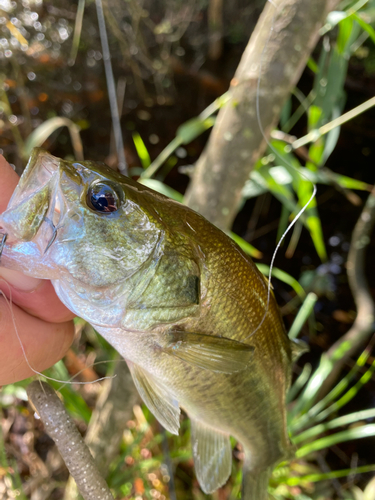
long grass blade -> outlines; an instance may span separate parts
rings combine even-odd
[[[215,113],[223,106],[227,103],[230,97],[230,93],[228,92],[219,97],[204,110],[200,114],[198,117],[182,125],[179,129],[180,133],[170,142],[146,170],[141,175],[141,179],[147,179],[152,177],[159,169],[163,164],[174,152],[181,145],[195,137],[206,130],[213,125],[214,122],[209,120],[214,113]],[[189,122],[191,122],[192,127],[189,127]]]
[[[375,418],[375,409],[369,409],[352,413],[315,426],[309,429],[298,435],[293,437],[293,443],[298,444],[303,442],[327,431],[338,427],[347,425],[372,418]]]
[[[140,179],[138,182],[172,199],[181,203],[182,203],[183,199],[183,195],[177,191],[156,179]]]
[[[282,482],[290,486],[294,486],[301,485],[309,483],[316,482],[338,478],[375,471],[375,464],[373,465],[367,465],[351,469],[346,469],[337,471],[333,471],[326,473],[320,473],[305,475],[306,476],[280,478],[280,482]]]
[[[252,245],[236,234],[232,232],[228,232],[228,234],[237,244],[243,251],[251,256],[251,257],[259,259],[262,258],[262,253]]]
[[[74,31],[72,44],[70,56],[68,63],[72,67],[75,63],[78,51],[80,40],[82,28],[83,19],[85,4],[85,0],[79,0],[77,10],[75,21]]]
[[[364,21],[358,14],[353,14],[353,17],[356,21],[361,27],[365,32],[367,32],[373,43],[375,43],[375,31],[373,27],[369,24]]]
[[[303,387],[306,383],[311,375],[312,367],[310,364],[306,363],[303,367],[301,374],[298,377],[289,390],[287,396],[287,403],[288,403],[292,402]],[[288,418],[292,411],[292,410],[288,412]]]
[[[316,416],[314,420],[319,421],[323,420],[333,413],[337,411],[344,406],[357,395],[358,391],[371,379],[375,371],[375,360],[370,367],[362,376],[358,382],[352,387],[337,401]]]
[[[370,379],[375,371],[375,360],[370,367],[362,376],[359,381],[342,396],[339,400],[335,401],[338,396],[344,392],[354,377],[369,355],[369,353],[365,351],[359,358],[355,367],[351,370],[347,376],[343,378],[329,394],[315,405],[311,407],[304,415],[297,417],[295,421],[291,423],[291,431],[293,434],[304,427],[323,420],[349,402]],[[308,386],[299,403],[299,411],[302,413],[311,402],[310,391],[314,396],[320,387],[322,382],[330,371],[332,363],[322,363],[317,371],[318,379],[311,378]]]
[[[292,287],[301,300],[304,300],[306,297],[306,293],[303,288],[295,278],[281,269],[273,267],[272,270],[272,276],[287,284]],[[256,263],[258,268],[265,276],[269,276],[270,266],[260,263]]]
[[[322,449],[327,448],[340,443],[345,442],[352,440],[375,436],[375,424],[368,424],[360,427],[356,427],[351,429],[336,433],[326,437],[317,440],[302,447],[298,449],[296,453],[296,457],[299,458],[303,457],[313,452],[318,451]]]
[[[311,132],[297,140],[292,143],[292,148],[297,149],[311,142],[315,142],[322,136],[326,134],[333,129],[346,123],[357,116],[366,111],[375,105],[375,97],[373,97],[368,100],[344,114],[328,123],[322,126],[316,130],[312,130]]]
[[[25,142],[24,149],[27,156],[31,154],[32,148],[42,146],[45,141],[57,130],[65,126],[68,128],[70,135],[75,157],[76,159],[81,161],[84,159],[82,142],[80,136],[80,127],[67,117],[54,117],[47,120],[37,127],[29,136]]]
[[[151,163],[151,159],[147,149],[139,133],[134,131],[132,135],[134,143],[135,146],[143,168],[146,169],[150,166]]]
[[[317,295],[311,292],[307,296],[302,305],[291,327],[288,334],[289,338],[293,339],[297,337],[301,330],[303,325],[308,319],[312,312],[313,312],[314,306],[318,298]]]

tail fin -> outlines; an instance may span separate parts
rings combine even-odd
[[[250,469],[246,466],[246,460],[243,469],[242,492],[241,500],[268,500],[268,485],[272,470],[270,467],[262,470],[258,470]]]

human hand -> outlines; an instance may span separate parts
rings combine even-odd
[[[19,272],[2,267],[0,262],[0,290],[9,298],[11,289],[12,305],[16,327],[31,367],[35,370],[42,371],[51,366],[63,357],[73,340],[74,330],[72,319],[74,315],[59,300],[50,281],[37,279],[24,275]],[[9,307],[0,292],[0,386],[18,381],[34,374],[28,365],[17,337]],[[4,211],[19,179],[17,175],[0,154],[0,214]]]

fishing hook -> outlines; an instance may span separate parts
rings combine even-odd
[[[1,240],[0,245],[0,260],[1,258],[1,257],[5,244],[8,234],[6,233],[4,233]]]
[[[53,233],[51,238],[48,243],[46,248],[44,251],[44,256],[48,250],[55,240],[57,235],[57,231],[59,228],[59,226],[55,226],[51,220],[47,217],[45,215],[44,219],[52,228]],[[0,255],[1,257],[1,252]]]
[[[51,238],[48,243],[46,249],[44,250],[44,254],[46,253],[55,240],[57,235],[57,231],[59,228],[59,226],[55,226],[51,220],[47,217],[44,217],[44,219],[52,228],[53,233]],[[4,233],[2,236],[0,243],[0,259],[1,261],[1,256],[5,246],[6,241],[8,234]]]

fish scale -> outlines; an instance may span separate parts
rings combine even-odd
[[[51,278],[57,294],[68,308],[91,323],[126,359],[136,385],[145,403],[165,427],[178,434],[180,406],[192,420],[192,446],[197,476],[203,491],[210,493],[226,482],[231,470],[231,449],[229,436],[233,436],[244,446],[244,499],[266,499],[268,478],[273,466],[293,453],[286,430],[285,395],[290,383],[292,349],[272,293],[268,295],[267,281],[253,263],[231,239],[197,213],[113,171],[103,164],[92,162],[70,162],[61,160],[40,149],[35,149],[5,213],[0,218],[0,226],[8,235],[3,251],[2,264],[40,278]],[[48,242],[48,232],[52,229],[43,219],[55,220],[54,195],[60,200],[59,222]],[[32,235],[24,219],[33,220]]]

